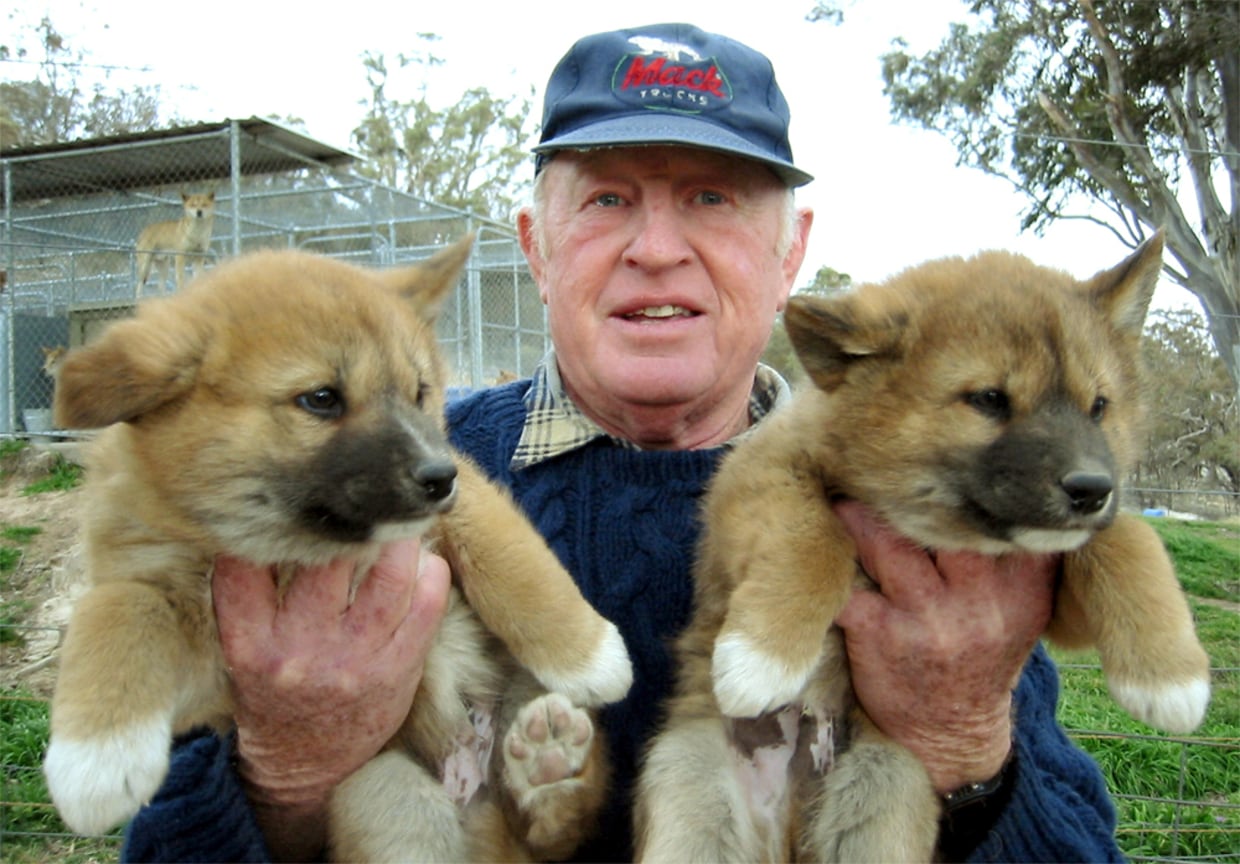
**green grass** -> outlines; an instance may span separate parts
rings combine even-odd
[[[115,861],[119,850],[119,833],[103,838],[78,838],[69,833],[50,802],[41,768],[41,764],[49,732],[48,706],[46,701],[22,691],[0,693],[0,764],[3,768],[3,793],[4,811],[0,816],[0,833],[5,864],[94,864],[105,861]]]
[[[0,545],[0,589],[3,589],[3,598],[0,602],[0,644],[13,644],[20,641],[20,631],[14,626],[21,623],[31,604],[25,600],[11,598],[12,586],[7,575],[16,569],[24,554],[20,546],[41,532],[42,528],[22,526],[4,526],[0,531],[0,539],[5,545]]]
[[[21,641],[20,630],[16,625],[21,624],[30,607],[30,602],[12,597],[13,587],[8,577],[18,566],[24,555],[22,547],[41,532],[41,527],[6,525],[0,528],[0,645],[17,643]],[[30,495],[53,491],[65,491],[78,486],[83,472],[80,466],[57,456],[46,474],[22,489],[22,494]],[[0,440],[0,462],[22,452],[29,446],[26,441],[15,439]]]
[[[22,639],[19,627],[30,608],[30,602],[23,600],[12,600],[6,599],[0,603],[0,645],[21,643]]]
[[[1240,572],[1240,528],[1234,525],[1151,520],[1167,545],[1188,593],[1199,637],[1217,671],[1212,681],[1211,703],[1202,726],[1190,736],[1195,743],[1185,744],[1185,738],[1158,733],[1129,717],[1110,697],[1100,669],[1074,667],[1079,665],[1097,666],[1097,653],[1072,654],[1051,648],[1051,654],[1061,666],[1060,719],[1082,747],[1099,763],[1117,800],[1120,846],[1129,857],[1161,857],[1217,859],[1231,855],[1240,844],[1240,811],[1204,806],[1181,806],[1159,801],[1131,800],[1127,796],[1240,805],[1240,672],[1240,613],[1197,598],[1238,602],[1237,577]],[[1106,737],[1108,733],[1135,735],[1139,738]]]
[[[1187,591],[1194,596],[1240,602],[1240,525],[1164,519],[1150,519],[1150,523],[1159,534],[1175,562],[1178,574]]]
[[[23,439],[10,438],[8,439],[0,440],[0,459],[18,454],[29,446],[27,441]]]
[[[23,555],[22,550],[8,546],[0,546],[0,573],[12,571],[20,561]]]
[[[0,531],[0,539],[14,543],[26,543],[42,532],[42,528],[30,526],[4,526]]]
[[[23,692],[0,695],[0,729],[4,730],[0,743],[0,764],[5,765],[6,783],[5,800],[9,802],[4,823],[7,832],[59,832],[64,830],[53,808],[45,806],[49,799],[40,766],[49,731],[47,703]]]
[[[35,481],[22,489],[22,494],[29,495],[55,491],[65,491],[75,488],[81,481],[83,470],[81,466],[57,456],[46,476]]]

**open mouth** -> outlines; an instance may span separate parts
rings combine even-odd
[[[698,313],[681,306],[666,304],[658,306],[649,306],[625,314],[621,317],[631,321],[650,320],[662,320],[666,319],[695,317]]]

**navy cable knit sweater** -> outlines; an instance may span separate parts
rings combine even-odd
[[[689,570],[697,536],[696,513],[703,490],[723,451],[644,451],[627,449],[603,439],[513,474],[508,466],[526,415],[522,400],[528,380],[477,393],[448,407],[452,442],[470,455],[495,479],[508,486],[594,606],[621,629],[635,667],[635,684],[625,700],[605,709],[601,718],[612,753],[616,790],[596,837],[575,856],[582,861],[631,861],[630,794],[640,752],[659,716],[653,708],[671,691],[670,641],[688,619],[692,594]],[[1113,841],[1114,811],[1096,764],[1069,742],[1054,720],[1059,681],[1051,661],[1039,647],[1025,669],[1016,692],[1016,770],[1010,802],[969,861],[1123,861]],[[263,841],[231,763],[231,741],[206,734],[185,741],[175,749],[170,777],[155,800],[138,814],[128,830],[122,861],[266,861]]]

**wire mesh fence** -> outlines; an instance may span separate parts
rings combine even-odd
[[[548,345],[542,307],[512,229],[470,214],[419,199],[348,172],[349,155],[272,123],[253,119],[60,146],[5,151],[0,163],[5,208],[0,216],[0,433],[47,433],[55,362],[65,349],[85,344],[111,321],[130,315],[140,300],[177,290],[194,274],[228,257],[260,248],[299,248],[369,266],[383,267],[415,262],[473,230],[478,238],[460,287],[437,325],[459,387],[478,387],[509,374],[526,374],[545,352]]]
[[[1131,861],[1240,861],[1240,766],[1240,737],[1204,735],[1182,736],[1074,728],[1067,729],[1070,738],[1101,762],[1118,813],[1117,842]],[[1236,689],[1240,667],[1212,667],[1211,674],[1216,689]],[[1100,677],[1100,666],[1077,667]]]

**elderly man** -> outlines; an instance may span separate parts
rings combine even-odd
[[[740,43],[681,23],[595,34],[578,41],[554,69],[546,91],[533,206],[519,215],[520,239],[549,316],[553,349],[530,378],[483,391],[449,406],[452,440],[510,490],[594,605],[621,629],[634,662],[635,682],[627,697],[600,714],[614,771],[614,789],[595,834],[576,854],[579,860],[630,860],[632,780],[674,676],[668,645],[689,618],[697,503],[727,447],[764,418],[786,395],[786,384],[758,361],[804,256],[813,214],[795,206],[793,189],[812,179],[795,165],[788,140],[789,111],[768,58]],[[1112,839],[1114,814],[1096,765],[1069,744],[1054,721],[1057,675],[1043,652],[1030,652],[1049,615],[1053,561],[959,555],[931,557],[891,536],[855,506],[841,510],[882,593],[858,597],[841,616],[861,700],[878,725],[917,754],[949,805],[940,842],[943,857],[982,860],[1120,860]],[[165,790],[131,824],[124,855],[128,860],[309,859],[323,852],[323,816],[332,787],[377,752],[408,708],[444,598],[444,562],[406,543],[392,546],[359,596],[365,615],[346,607],[348,565],[303,573],[290,603],[273,609],[251,585],[268,576],[241,562],[221,558],[215,580],[216,606],[239,702],[235,735],[200,735],[178,746]]]

